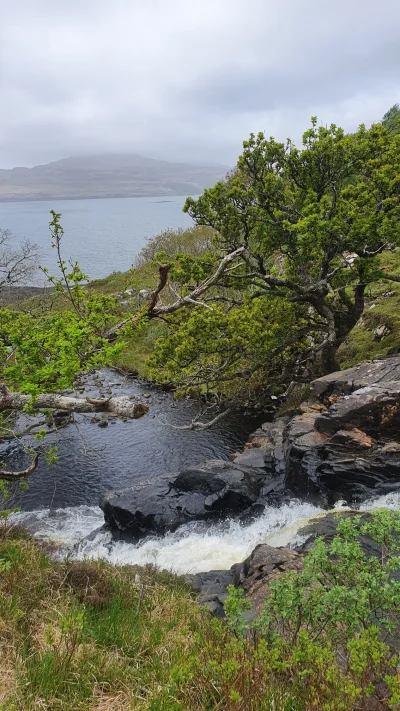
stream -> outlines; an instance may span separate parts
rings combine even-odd
[[[149,481],[164,473],[176,471],[212,458],[229,459],[229,455],[242,449],[249,436],[264,419],[238,413],[225,418],[209,429],[199,431],[176,429],[187,424],[200,413],[201,420],[211,416],[201,412],[201,405],[190,400],[175,401],[172,394],[128,376],[124,378],[109,369],[88,376],[84,384],[84,395],[97,395],[100,387],[103,393],[130,394],[147,398],[150,413],[139,420],[123,421],[109,418],[92,423],[90,416],[79,416],[74,422],[46,440],[58,446],[58,462],[48,466],[43,460],[31,478],[29,489],[22,492],[15,490],[12,504],[20,507],[21,512],[13,515],[13,520],[23,525],[38,539],[56,544],[56,556],[75,558],[102,558],[114,563],[139,565],[151,563],[178,573],[192,573],[227,568],[245,558],[258,543],[266,542],[272,545],[289,545],[296,541],[297,532],[308,519],[323,513],[323,509],[308,502],[288,498],[279,506],[267,507],[261,517],[246,526],[234,520],[210,524],[198,522],[188,524],[162,538],[148,538],[136,544],[114,539],[104,524],[103,514],[97,504],[100,493],[108,489],[124,488],[141,481]],[[400,509],[400,492],[369,499],[360,508],[368,510],[381,507]],[[21,453],[17,448],[7,459],[7,465],[21,466]],[[345,502],[339,502],[338,507],[345,506]]]

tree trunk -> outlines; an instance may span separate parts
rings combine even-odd
[[[148,404],[135,400],[128,396],[124,396],[104,398],[97,399],[88,397],[82,398],[65,396],[55,393],[41,394],[32,400],[32,396],[10,391],[5,385],[0,385],[0,411],[10,410],[22,411],[26,406],[31,406],[36,410],[54,409],[69,412],[85,413],[106,412],[119,416],[136,419],[141,417],[148,412]]]
[[[340,370],[340,365],[337,359],[337,350],[338,346],[335,342],[331,342],[328,340],[323,346],[321,352],[321,365],[322,375],[327,375],[333,372]]]

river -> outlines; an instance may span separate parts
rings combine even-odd
[[[257,521],[245,527],[234,520],[212,525],[190,524],[161,539],[148,539],[138,545],[115,540],[103,526],[103,515],[97,504],[100,493],[107,489],[120,488],[214,458],[228,459],[230,454],[241,449],[260,421],[243,413],[232,415],[211,428],[201,432],[178,429],[199,413],[199,405],[189,400],[174,401],[173,395],[130,377],[124,378],[109,369],[88,377],[87,393],[96,394],[100,379],[105,392],[133,394],[146,397],[150,407],[148,415],[136,421],[109,421],[104,428],[82,416],[47,440],[58,447],[58,462],[49,466],[43,460],[32,477],[28,491],[16,492],[14,501],[22,510],[14,518],[25,526],[39,539],[58,543],[59,556],[103,558],[115,563],[153,563],[180,573],[226,568],[246,557],[257,544],[265,541],[275,545],[285,545],[294,541],[300,524],[308,517],[318,515],[322,510],[308,502],[289,498],[281,506],[269,507]],[[170,227],[184,227],[191,224],[190,218],[181,212],[184,198],[127,198],[123,199],[9,203],[0,204],[0,227],[11,229],[18,240],[28,238],[38,243],[42,249],[43,261],[52,270],[55,266],[55,256],[50,247],[48,224],[50,207],[61,213],[65,234],[63,242],[64,257],[77,259],[92,278],[102,278],[112,271],[127,270],[148,237]],[[365,506],[400,508],[399,493],[370,500]],[[17,467],[24,463],[17,446],[14,453],[7,457],[8,465]]]
[[[14,518],[40,540],[57,544],[59,556],[79,559],[99,557],[118,564],[139,564],[152,563],[179,573],[186,573],[228,568],[246,557],[258,543],[266,542],[272,545],[287,545],[296,542],[298,529],[310,518],[323,513],[321,508],[309,502],[287,497],[280,506],[268,506],[258,520],[246,526],[232,519],[219,524],[191,523],[162,538],[150,537],[138,544],[115,540],[109,530],[105,528],[102,512],[97,504],[99,494],[106,489],[122,488],[140,481],[155,479],[160,474],[179,470],[211,458],[228,459],[230,454],[242,448],[249,435],[260,423],[261,419],[238,413],[203,431],[176,429],[190,421],[199,411],[199,404],[189,400],[175,401],[172,395],[129,377],[123,377],[110,370],[104,370],[88,377],[85,394],[94,394],[100,377],[103,389],[114,394],[128,393],[147,398],[150,413],[137,421],[110,420],[105,428],[82,416],[77,417],[76,421],[48,439],[58,445],[59,459],[56,464],[47,465],[42,461],[30,481],[30,489],[17,495],[15,502],[23,509]],[[398,509],[400,504],[399,492],[372,498],[360,507],[366,509],[385,507]],[[16,466],[20,456],[15,453]]]

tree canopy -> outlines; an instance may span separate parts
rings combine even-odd
[[[290,303],[307,305],[314,326],[310,326],[310,334],[322,356],[323,370],[328,372],[338,367],[335,356],[337,349],[363,312],[365,288],[378,276],[378,257],[385,250],[395,248],[399,240],[400,210],[400,138],[378,124],[368,130],[362,125],[355,134],[348,134],[333,124],[329,127],[317,126],[317,120],[313,118],[311,127],[303,134],[303,148],[298,148],[289,140],[285,143],[265,138],[264,134],[252,135],[243,145],[244,149],[235,169],[227,180],[206,191],[198,199],[188,198],[184,208],[198,224],[209,225],[215,229],[220,248],[229,252],[242,247],[243,271],[222,278],[220,283],[227,287],[239,278],[253,298],[265,298],[266,309],[270,298],[280,298]]]

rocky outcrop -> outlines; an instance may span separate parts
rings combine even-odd
[[[264,601],[268,594],[271,583],[280,575],[291,570],[302,570],[304,557],[301,553],[282,547],[273,547],[266,544],[259,544],[246,560],[238,564],[233,565],[230,570],[222,570],[186,576],[187,581],[198,596],[200,604],[205,607],[215,616],[221,618],[225,617],[224,608],[224,603],[228,593],[227,589],[229,585],[243,588],[246,599],[251,600],[251,609],[244,614],[248,622],[254,620],[260,612]]]
[[[106,522],[112,527],[137,540],[149,534],[164,534],[189,521],[219,519],[237,515],[244,521],[261,513],[267,504],[282,500],[283,491],[330,505],[343,498],[350,502],[364,498],[370,493],[383,493],[400,487],[400,355],[359,365],[318,379],[311,384],[314,401],[302,405],[298,414],[266,423],[254,433],[244,451],[232,457],[232,462],[213,460],[174,475],[164,475],[155,481],[119,491],[106,492],[100,499]]]
[[[220,570],[186,576],[187,581],[198,596],[200,604],[208,609],[215,616],[224,618],[224,603],[228,593],[227,588],[232,585],[243,589],[245,598],[251,602],[251,608],[247,614],[248,621],[255,619],[260,612],[264,601],[269,594],[271,583],[284,573],[291,571],[302,571],[304,556],[313,546],[316,539],[322,537],[328,546],[336,535],[339,522],[344,519],[357,517],[364,524],[371,519],[371,513],[346,510],[328,512],[308,521],[303,527],[298,530],[292,548],[271,546],[266,544],[259,544],[243,562],[234,565],[228,570]],[[381,547],[366,535],[360,535],[358,539],[366,556],[381,557]],[[400,569],[392,573],[396,579],[400,579]],[[397,640],[396,648],[400,647],[400,640]]]
[[[166,475],[150,483],[116,491],[107,492],[101,496],[100,505],[104,512],[106,523],[137,540],[149,534],[162,534],[175,530],[184,523],[194,520],[224,519],[229,516],[243,514],[249,511],[275,487],[274,479],[261,469],[218,460],[212,460],[200,465],[186,470],[175,475]]]
[[[285,484],[296,494],[324,500],[330,504],[341,497],[351,501],[363,498],[372,490],[377,494],[400,487],[400,357],[396,356],[368,363],[317,379],[312,384],[312,390],[322,403],[315,405],[303,405],[301,413],[289,422],[283,434],[283,447],[285,454]]]

